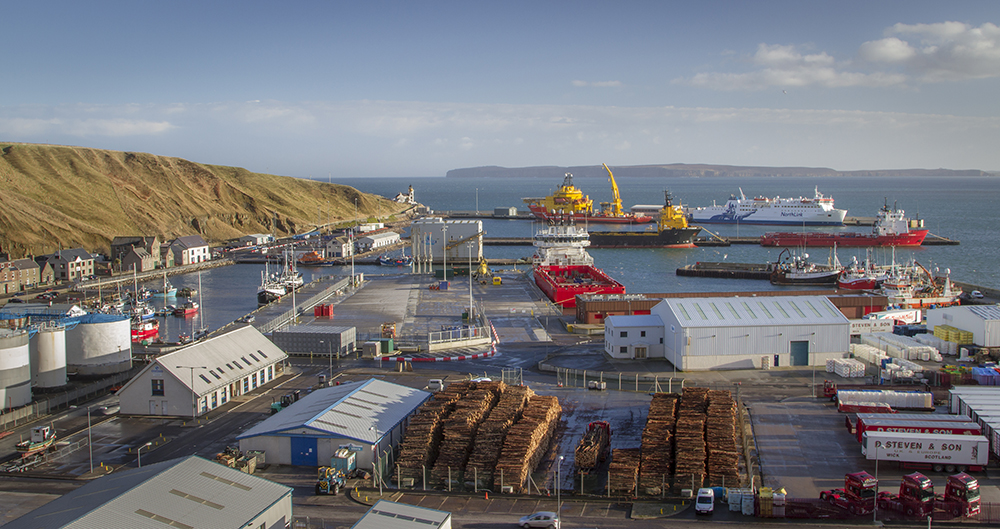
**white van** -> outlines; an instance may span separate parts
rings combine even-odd
[[[427,386],[427,389],[432,392],[438,392],[444,389],[445,385],[442,379],[430,379]]]
[[[695,504],[695,514],[711,514],[714,509],[714,500],[715,502],[714,490],[710,488],[699,488]]]

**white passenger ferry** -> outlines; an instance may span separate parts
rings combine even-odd
[[[733,195],[725,204],[702,207],[687,207],[685,212],[693,223],[734,223],[780,225],[828,225],[841,226],[848,211],[834,208],[834,199],[819,192],[817,186],[814,197],[783,198],[779,197],[769,198],[765,197],[747,198],[741,188],[739,197]]]

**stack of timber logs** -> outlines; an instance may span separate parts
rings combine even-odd
[[[645,427],[642,434],[641,445],[640,490],[648,494],[659,494],[665,484],[670,484],[673,475],[674,453],[674,433],[677,420],[677,404],[680,399],[679,395],[671,393],[658,393],[653,395]]]
[[[473,382],[473,389],[461,399],[455,402],[453,411],[443,424],[443,434],[437,457],[430,475],[431,482],[447,485],[449,479],[458,479],[465,467],[478,426],[490,411],[497,400],[497,395],[504,383],[500,382]]]
[[[529,398],[534,394],[527,386],[501,386],[501,394],[496,405],[479,427],[475,440],[475,444],[466,466],[468,475],[469,470],[474,468],[479,481],[488,484],[493,483],[493,473],[507,434],[511,426],[520,419],[525,406]]]
[[[676,452],[674,492],[679,493],[681,489],[691,488],[694,492],[703,486],[706,473],[706,445],[705,436],[706,414],[708,406],[707,398],[708,388],[684,388],[678,407],[678,415],[675,433],[675,448]]]
[[[635,496],[638,481],[640,464],[640,448],[628,448],[624,449],[612,449],[612,459],[609,465],[609,479],[608,486],[611,493],[617,495],[623,495],[631,497]]]
[[[410,420],[400,446],[400,454],[397,460],[400,478],[422,480],[425,467],[429,469],[437,458],[439,445],[442,438],[442,423],[455,410],[455,403],[470,390],[471,383],[467,382],[452,383],[444,390],[437,393],[420,407]]]
[[[535,469],[546,451],[561,414],[561,407],[556,396],[535,396],[530,398],[523,412],[522,418],[510,428],[504,442],[494,475],[494,490],[501,490],[505,486],[510,486],[515,493],[521,490],[529,473]]]
[[[729,391],[720,391],[714,390],[708,392],[706,431],[708,486],[720,486],[733,487],[738,486],[739,480],[738,466],[740,454],[737,443],[735,422],[736,416],[736,404]]]

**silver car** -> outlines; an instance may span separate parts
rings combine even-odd
[[[520,518],[519,523],[520,527],[525,529],[534,528],[560,529],[560,521],[555,512],[544,511],[528,515]]]

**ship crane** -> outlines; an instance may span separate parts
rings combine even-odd
[[[610,210],[609,214],[612,216],[619,217],[623,216],[622,202],[620,198],[619,190],[612,172],[606,164],[602,164],[605,169],[607,170],[612,187],[613,199],[610,204]]]

